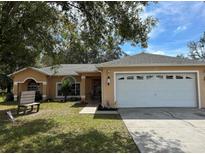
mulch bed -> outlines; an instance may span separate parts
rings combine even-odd
[[[99,111],[117,111],[119,109],[115,108],[112,108],[104,107],[101,105],[99,105],[97,109]]]

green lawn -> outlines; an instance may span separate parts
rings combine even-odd
[[[73,103],[56,103],[45,103],[41,104],[41,108],[38,113],[22,116],[16,117],[17,122],[14,124],[5,120],[5,116],[0,115],[0,152],[139,152],[128,132],[119,115],[78,115],[79,111],[82,109],[83,105],[77,105]],[[6,105],[0,102],[0,110],[11,109],[11,110],[17,107],[13,105]]]

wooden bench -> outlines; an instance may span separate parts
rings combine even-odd
[[[26,114],[26,110],[30,107],[32,108],[30,110],[32,113],[34,106],[37,106],[37,110],[36,110],[38,113],[40,106],[40,102],[35,102],[35,93],[37,92],[33,91],[23,91],[21,94],[20,100],[18,106],[17,113],[18,115],[20,111],[23,107],[24,114]]]

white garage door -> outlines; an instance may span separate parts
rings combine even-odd
[[[196,80],[196,73],[165,73],[143,74],[123,73],[121,74],[116,74],[116,100],[119,107],[197,107]]]

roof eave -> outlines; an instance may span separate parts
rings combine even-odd
[[[101,71],[97,70],[95,71],[76,71],[76,73],[99,73]]]
[[[12,76],[21,72],[28,69],[31,69],[46,75],[50,75],[36,68],[32,67],[26,67],[24,68],[23,68],[8,75],[9,77],[13,77]]]
[[[155,66],[205,66],[205,64],[138,64],[134,65],[105,65],[97,66],[97,68],[103,68],[110,67],[108,68],[115,67],[140,67]]]

